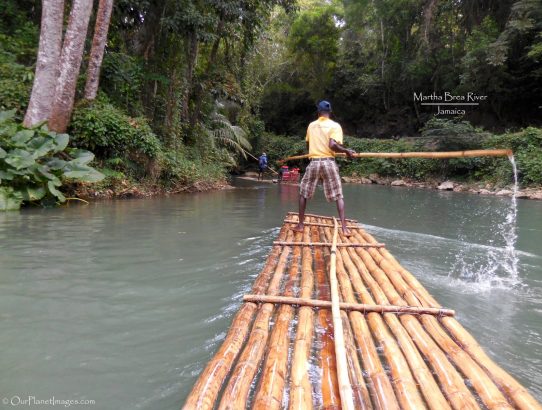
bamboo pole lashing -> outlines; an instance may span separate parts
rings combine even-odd
[[[351,303],[340,302],[338,307],[342,310],[353,311],[358,311],[364,314],[371,313],[378,313],[382,314],[386,313],[397,314],[426,314],[440,317],[447,316],[455,316],[455,311],[451,309],[437,308],[433,308],[421,306],[405,306]],[[333,305],[330,301],[315,299],[280,296],[257,295],[247,294],[243,296],[243,300],[247,302],[284,304],[329,309]]]
[[[336,259],[338,232],[338,226],[337,221],[334,217],[334,231],[332,240],[329,275],[330,279],[330,288],[332,308],[332,314],[334,330],[334,336],[335,352],[337,363],[338,378],[341,401],[341,406],[343,410],[354,410],[353,393],[350,383],[346,355],[346,351],[342,324],[342,320],[339,305],[339,292],[336,271]]]
[[[236,315],[220,348],[200,374],[191,392],[188,396],[183,407],[185,409],[213,409],[219,392],[224,382],[247,339],[257,310],[257,305],[253,303],[248,303],[243,305]],[[281,253],[286,252],[285,248],[275,246],[270,253],[262,270],[256,279],[252,288],[253,294],[262,294],[266,292],[269,278],[278,263]],[[288,229],[280,229],[279,238],[287,239]]]
[[[509,157],[513,155],[512,150],[504,149],[495,149],[491,150],[469,150],[459,151],[437,152],[366,152],[356,153],[352,156],[355,158],[386,158],[390,159],[411,158],[441,159],[452,158],[481,157]],[[277,162],[282,163],[284,162],[309,158],[309,154],[304,154],[288,157]],[[344,157],[347,155],[340,153],[336,153],[335,157]]]
[[[287,246],[317,246],[330,247],[333,245],[328,242],[317,242],[291,241],[293,242],[285,241],[274,241],[272,245]],[[381,243],[353,243],[345,244],[347,243],[337,244],[337,247],[376,247],[378,248],[385,247],[385,244]]]

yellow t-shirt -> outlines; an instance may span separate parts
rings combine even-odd
[[[342,144],[343,142],[343,134],[341,126],[337,122],[325,117],[319,117],[317,121],[312,122],[307,129],[306,140],[309,144],[309,159],[318,158],[335,157],[335,153],[329,148],[329,140],[330,138],[334,139],[337,143]]]

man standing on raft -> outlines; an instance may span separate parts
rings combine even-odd
[[[328,101],[323,100],[318,105],[318,119],[310,124],[307,130],[306,139],[310,161],[300,185],[299,208],[299,223],[293,230],[303,233],[304,225],[304,219],[307,200],[312,197],[318,182],[322,179],[327,202],[336,201],[338,212],[342,227],[343,234],[349,237],[350,233],[346,226],[342,188],[338,167],[335,161],[335,152],[344,153],[351,159],[356,151],[342,147],[343,135],[341,126],[336,122],[330,119],[331,105]]]

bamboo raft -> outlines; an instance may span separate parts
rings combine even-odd
[[[494,362],[454,317],[454,311],[442,308],[413,275],[399,264],[393,256],[355,221],[347,220],[353,236],[344,238],[335,218],[307,214],[304,232],[293,232],[298,215],[289,212],[263,268],[243,302],[220,348],[201,373],[184,405],[183,409],[313,409],[514,409],[542,409],[540,405],[523,386]]]

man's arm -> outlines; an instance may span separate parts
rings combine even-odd
[[[333,138],[329,138],[329,147],[332,151],[346,154],[348,158],[352,158],[355,153],[355,151],[351,149],[348,149],[344,147],[340,144],[336,142]]]

